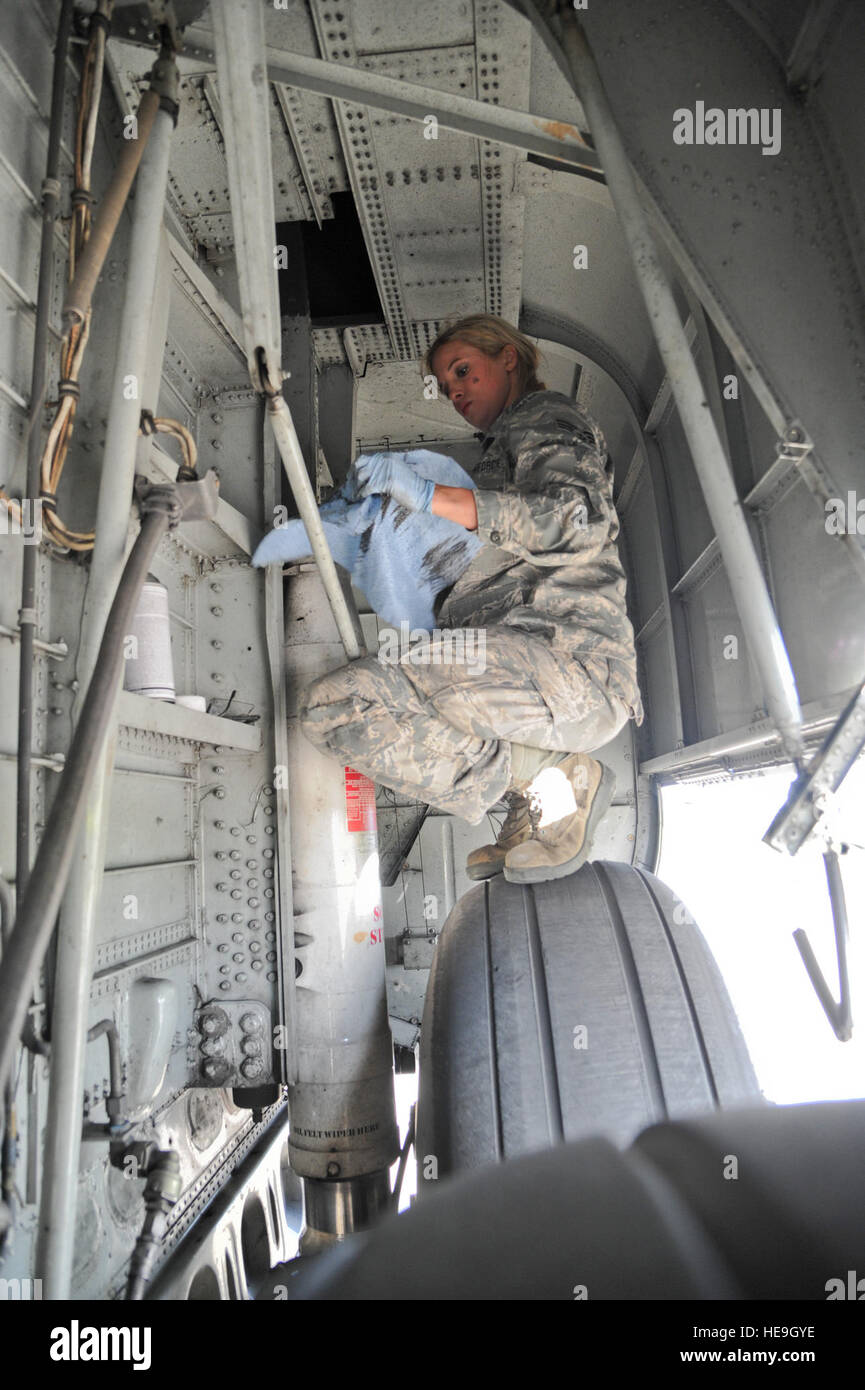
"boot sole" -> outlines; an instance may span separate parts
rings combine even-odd
[[[615,792],[616,780],[614,772],[604,765],[604,771],[587,820],[586,831],[583,846],[577,855],[560,865],[542,866],[536,868],[509,870],[506,863],[503,869],[504,877],[508,882],[519,883],[530,883],[547,881],[567,876],[578,871],[587,860],[592,847],[593,838],[598,825],[609,809]]]
[[[483,881],[501,874],[503,870],[503,860],[502,864],[497,867],[491,866],[483,866],[479,868],[471,868],[466,867],[466,875],[473,881]]]

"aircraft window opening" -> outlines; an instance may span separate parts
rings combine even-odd
[[[813,836],[794,857],[773,849],[761,841],[795,775],[791,764],[755,772],[749,770],[694,782],[681,781],[660,787],[663,827],[658,875],[679,895],[682,924],[696,923],[708,941],[731,996],[761,1086],[768,1099],[780,1105],[865,1096],[865,1037],[854,1029],[852,1039],[840,1044],[830,1027],[791,935],[796,928],[806,930],[832,994],[839,995],[832,915],[822,855],[824,845]],[[832,824],[833,834],[849,847],[839,857],[851,933],[848,964],[853,1004],[865,997],[865,945],[855,929],[865,914],[865,866],[859,809],[865,800],[865,756],[860,756],[839,789]]]

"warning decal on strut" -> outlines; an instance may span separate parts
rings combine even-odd
[[[372,780],[356,770],[345,766],[345,790],[347,825],[347,831],[372,831],[376,830],[375,786]]]

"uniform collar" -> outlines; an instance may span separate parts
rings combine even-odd
[[[551,393],[544,391],[528,391],[514,401],[500,413],[485,432],[477,432],[476,436],[481,442],[484,447],[495,439],[502,430],[511,420],[516,413],[523,407],[525,403],[540,396]]]

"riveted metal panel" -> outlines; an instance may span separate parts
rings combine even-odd
[[[670,640],[667,621],[660,613],[658,623],[648,629],[638,644],[638,672],[647,725],[641,733],[645,741],[650,741],[651,748],[673,749],[679,745],[682,734],[681,726],[677,719],[678,690],[673,686],[669,656]]]
[[[274,84],[308,193],[319,199],[321,216],[333,216],[329,194],[346,190],[349,185],[332,104],[327,98],[281,84]],[[278,8],[268,5],[264,9],[265,42],[271,55],[276,55],[280,49],[315,57],[319,57],[319,46],[306,0],[285,0]]]
[[[176,207],[196,241],[203,246],[225,249],[234,246],[222,125],[223,115],[215,74],[183,76],[179,90],[179,119],[172,141],[169,187]],[[276,221],[305,220],[314,215],[277,96],[270,88],[270,130],[273,159]],[[137,108],[153,58],[153,51],[114,40],[110,45],[120,92],[130,111]]]
[[[341,101],[336,107],[344,149],[378,287],[397,358],[410,359],[417,354],[414,321],[484,308],[514,319],[518,315],[522,268],[522,201],[513,188],[514,169],[521,158],[512,151]],[[463,33],[451,44],[447,22],[436,28],[436,42],[429,52],[359,51],[353,23],[367,24],[370,41],[383,27],[371,20],[368,6],[341,6],[342,22],[335,21],[336,8],[326,0],[314,0],[313,11],[323,55],[334,60],[446,90],[476,94],[483,100],[524,108],[528,99],[529,38],[526,23],[495,0],[479,0],[474,9],[474,48]],[[440,247],[420,274],[404,233],[434,234],[442,228],[465,227],[463,244]]]
[[[349,360],[356,375],[362,375],[368,363],[380,362],[393,360],[394,352],[388,328],[377,325],[368,325],[345,329],[343,340]]]
[[[371,110],[372,137],[384,182],[395,255],[401,276],[407,316],[411,320],[422,320],[451,312],[455,303],[465,313],[483,310],[485,301],[478,142],[467,136],[439,129],[434,139],[427,138],[431,131],[420,123]],[[359,59],[359,67],[437,89],[475,95],[475,56],[473,47],[450,49],[438,47],[429,52],[378,54]]]
[[[516,185],[516,171],[525,160],[522,154],[484,140],[480,145],[480,158],[487,311],[515,322],[519,315],[523,276],[524,204]],[[516,109],[527,109],[530,91],[531,42],[528,26],[513,10],[496,0],[475,0],[475,36],[478,96],[482,100]]]
[[[336,328],[320,328],[312,330],[313,348],[315,360],[319,371],[331,366],[344,364],[347,359],[341,331]]]
[[[336,102],[335,109],[344,154],[359,216],[386,320],[397,356],[405,358],[411,356],[409,328],[392,240],[392,234],[383,187],[383,172],[377,158],[368,109],[351,103]],[[327,0],[312,0],[311,8],[322,56],[337,61],[357,65],[357,56],[352,26],[352,13],[347,6],[341,7],[346,17],[338,29],[333,18],[336,11]]]
[[[668,466],[670,502],[678,541],[679,556],[683,575],[703,552],[713,538],[713,532],[700,487],[693,468],[684,434],[677,414],[671,407],[665,415],[658,431],[658,439]]]
[[[796,672],[802,701],[809,701],[847,690],[862,679],[865,654],[865,623],[860,582],[847,554],[837,537],[826,532],[826,519],[801,483],[786,492],[766,516],[764,522],[776,588],[779,619]]]
[[[631,586],[629,595],[634,614],[635,630],[639,629],[649,620],[664,598],[663,575],[659,572],[655,556],[655,539],[651,526],[654,509],[650,481],[641,469],[627,508],[621,511],[622,527],[627,530],[628,548],[637,582]]]
[[[222,334],[199,332],[200,306],[189,292],[188,281],[182,285],[176,284],[177,292],[172,294],[169,322],[169,333],[176,355],[173,360],[190,387],[202,381],[214,387],[229,383],[234,384],[243,379],[243,365],[233,344]],[[174,275],[179,276],[178,268],[174,262]],[[186,345],[184,349],[179,348],[180,343]]]
[[[557,120],[572,124],[582,131],[587,131],[587,124],[581,103],[547,47],[533,32],[531,42],[531,81],[530,104],[526,107],[532,111],[552,116]]]
[[[838,79],[828,68],[818,89],[806,103],[788,93],[775,55],[731,7],[720,0],[701,0],[685,9],[668,1],[654,5],[639,29],[624,33],[614,7],[590,6],[584,22],[629,153],[646,188],[667,219],[706,302],[715,301],[727,319],[723,333],[733,351],[748,353],[787,417],[800,419],[843,489],[863,480],[861,453],[854,444],[865,432],[865,315],[862,276],[844,226],[851,210],[845,189],[835,182],[839,164],[832,150],[846,143],[847,129],[827,126],[821,91],[824,84],[834,88]],[[695,110],[697,99],[717,108],[780,112],[781,147],[778,153],[763,155],[763,143],[673,144],[674,111]],[[843,40],[861,64],[865,35],[854,6],[845,6],[845,22],[835,28],[835,42]],[[825,370],[832,370],[833,392],[825,390]],[[772,6],[773,27],[785,7]],[[838,211],[841,200],[848,203],[846,217]],[[811,118],[812,103],[823,124]]]
[[[686,608],[699,715],[699,737],[704,738],[740,726],[744,710],[752,717],[762,704],[762,698],[752,670],[739,619],[719,554],[706,568],[686,595]]]
[[[371,52],[384,53],[394,50],[427,50],[442,45],[470,44],[473,40],[473,17],[471,0],[430,0],[419,6],[395,5],[389,0],[370,0],[362,5],[347,5],[333,0],[321,10],[327,27],[324,35],[336,43],[346,31],[346,15],[350,9],[356,50],[360,54]]]
[[[221,390],[221,382],[203,374],[199,379],[203,398],[198,420],[199,467],[202,474],[209,468],[216,469],[220,482],[220,497],[249,517],[255,527],[262,524],[262,485],[257,406],[254,396],[248,391],[238,398],[229,390]]]

